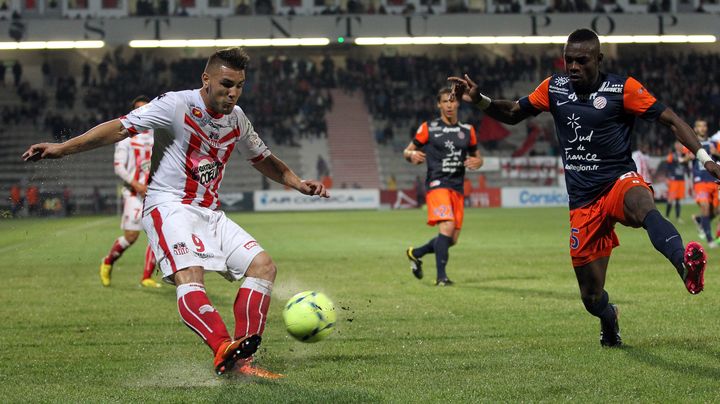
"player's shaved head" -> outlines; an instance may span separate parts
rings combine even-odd
[[[215,70],[222,66],[224,66],[238,71],[246,69],[249,63],[250,57],[243,48],[235,47],[233,48],[228,48],[216,51],[209,57],[205,68],[205,72],[210,72]]]
[[[574,31],[569,35],[567,40],[567,44],[576,43],[589,43],[596,46],[599,52],[600,47],[600,43],[598,35],[593,31],[589,29],[585,28],[581,28]]]

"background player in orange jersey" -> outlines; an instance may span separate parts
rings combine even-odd
[[[660,121],[674,132],[678,140],[696,154],[701,165],[716,178],[720,178],[720,168],[702,148],[691,128],[671,110],[661,103],[633,78],[599,71],[603,59],[597,34],[589,29],[578,29],[569,35],[564,48],[565,72],[545,79],[532,94],[517,101],[492,100],[480,92],[477,84],[467,76],[449,78],[455,87],[455,95],[477,106],[490,116],[505,123],[514,124],[545,111],[552,113],[564,164],[570,209],[570,252],[583,303],[587,311],[601,320],[601,346],[621,346],[617,307],[609,302],[609,297],[604,288],[607,268],[612,249],[620,244],[613,227],[618,222],[628,227],[645,228],[654,247],[672,263],[690,294],[697,294],[703,290],[706,255],[700,243],[690,242],[685,248],[676,228],[657,211],[651,190],[639,174],[631,157],[630,138],[636,117]]]
[[[464,178],[466,169],[479,169],[484,162],[477,147],[476,130],[470,125],[459,123],[457,115],[459,104],[449,88],[442,88],[437,95],[437,106],[440,112],[440,117],[422,124],[416,134],[403,153],[405,159],[413,164],[427,163],[426,198],[428,217],[427,223],[432,226],[439,225],[439,234],[425,244],[417,248],[407,248],[406,255],[410,261],[413,274],[420,280],[423,276],[421,258],[426,254],[435,253],[437,273],[435,285],[446,286],[454,283],[447,277],[446,268],[449,257],[449,248],[457,243],[463,222],[464,208]]]
[[[700,209],[700,215],[693,215],[693,220],[698,228],[699,236],[707,241],[709,247],[713,248],[717,247],[716,240],[714,240],[711,229],[711,223],[717,212],[718,204],[718,185],[716,181],[716,177],[710,172],[700,163],[699,159],[695,159],[692,164],[693,174],[693,191],[696,202]],[[707,121],[700,119],[695,121],[694,130],[703,150],[710,155],[717,158],[718,153],[717,146],[708,137],[708,128]]]
[[[688,166],[688,162],[692,160],[688,150],[679,142],[674,143],[674,149],[668,155],[666,159],[667,165],[667,181],[668,191],[666,211],[666,217],[670,218],[672,207],[675,206],[675,220],[682,224],[681,213],[681,203],[686,195],[686,183],[685,178],[689,171]]]
[[[103,258],[100,268],[100,275],[102,286],[110,286],[112,269],[115,261],[121,257],[125,250],[135,243],[142,229],[142,215],[143,201],[147,188],[153,142],[153,131],[149,130],[138,134],[132,138],[127,138],[115,144],[114,163],[115,173],[124,181],[123,196],[123,209],[121,225],[124,234],[115,240],[107,256]],[[145,262],[141,286],[153,288],[160,288],[160,284],[151,278],[156,262],[154,253],[148,244],[145,254]],[[150,99],[145,96],[138,96],[131,103],[132,111],[149,103]]]

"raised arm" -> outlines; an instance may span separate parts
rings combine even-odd
[[[313,180],[301,180],[283,161],[271,154],[253,165],[255,169],[268,178],[278,183],[292,188],[305,195],[318,195],[325,198],[329,197],[328,191],[321,182]]]
[[[474,105],[482,110],[491,117],[503,123],[514,125],[531,116],[531,114],[523,110],[520,106],[519,102],[507,100],[492,100],[480,92],[477,84],[465,73],[464,78],[456,77],[449,77],[448,79],[451,83],[454,89],[455,96],[460,98],[464,101]]]
[[[121,124],[119,119],[115,119],[98,125],[81,135],[62,143],[43,143],[32,145],[22,156],[23,160],[28,161],[36,161],[42,159],[56,159],[64,156],[78,153],[90,150],[114,143],[126,138],[130,135],[129,131]]]
[[[658,119],[661,123],[669,127],[673,132],[678,141],[690,150],[703,165],[707,171],[717,178],[720,178],[720,168],[702,147],[691,127],[669,108],[666,108],[660,115]]]

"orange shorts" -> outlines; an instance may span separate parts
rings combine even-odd
[[[685,198],[685,180],[671,180],[673,179],[667,181],[668,191],[668,196],[667,196],[669,200],[680,200]]]
[[[647,184],[640,175],[634,172],[630,172],[620,177],[609,191],[592,203],[582,207],[570,210],[570,217],[571,230],[570,239],[570,253],[574,267],[582,266],[601,258],[610,256],[613,248],[620,244],[614,229],[615,223],[619,222],[626,225],[624,214],[624,196],[630,188],[641,186],[652,192]]]
[[[694,184],[695,201],[699,204],[700,203],[710,203],[712,207],[717,207],[719,202],[718,197],[718,184],[711,182],[699,182]]]
[[[464,215],[464,196],[460,193],[450,189],[442,188],[438,188],[427,193],[426,198],[428,217],[427,224],[433,226],[439,222],[446,221],[453,221],[456,229],[461,229]]]

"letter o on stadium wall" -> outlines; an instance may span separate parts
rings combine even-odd
[[[609,16],[605,15],[600,15],[593,18],[591,23],[591,27],[593,31],[594,31],[599,35],[610,35],[614,32],[615,28],[615,23],[613,19]],[[606,32],[602,32],[600,28],[604,28]]]

